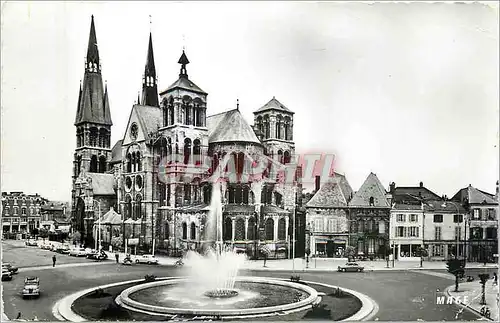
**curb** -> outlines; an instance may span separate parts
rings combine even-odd
[[[61,299],[54,304],[52,311],[53,315],[60,321],[81,322],[86,322],[87,320],[74,312],[72,309],[72,305],[77,299],[98,288],[105,288],[143,281],[143,279],[138,279],[134,280],[126,281],[98,286],[86,289],[69,295]],[[339,288],[344,291],[351,294],[360,300],[362,304],[360,310],[353,315],[341,321],[366,321],[372,319],[379,309],[378,304],[372,299],[366,295],[353,290],[337,286],[321,283],[309,281],[303,281],[303,282],[331,288]],[[182,277],[161,277],[156,280],[166,280],[178,278],[184,278]],[[284,278],[262,277],[263,278],[281,280],[289,280]]]
[[[482,319],[484,319],[490,321],[494,321],[493,319],[485,317],[486,316],[481,315],[480,311],[479,311],[468,305],[461,302],[460,301],[457,305],[461,306],[461,307],[466,309],[472,312],[477,315]],[[451,297],[452,296],[450,290],[454,288],[456,286],[452,285],[445,289],[447,295]]]

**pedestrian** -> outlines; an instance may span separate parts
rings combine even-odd
[[[53,263],[53,267],[55,267],[56,261],[56,257],[54,254],[52,258]]]
[[[495,271],[493,274],[493,284],[494,286],[498,285],[498,279],[497,274]]]
[[[16,318],[16,320],[19,320],[21,317],[21,312],[18,312],[18,314]]]
[[[119,256],[118,252],[116,253],[115,254],[116,263],[119,263]]]

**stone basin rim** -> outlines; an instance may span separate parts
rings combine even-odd
[[[119,301],[131,309],[136,309],[165,314],[182,314],[195,315],[218,316],[250,315],[270,313],[293,310],[308,307],[317,301],[318,297],[318,293],[314,288],[304,285],[288,281],[276,279],[272,279],[261,277],[251,277],[238,276],[235,281],[255,283],[261,283],[288,287],[300,290],[310,295],[306,299],[296,302],[273,306],[248,308],[244,309],[211,309],[172,307],[166,307],[142,303],[131,299],[129,296],[133,293],[145,289],[160,286],[165,286],[172,285],[192,280],[191,278],[185,277],[159,281],[133,286],[125,290],[118,296]]]

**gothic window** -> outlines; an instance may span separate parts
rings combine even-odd
[[[174,125],[175,123],[174,109],[173,105],[170,105],[168,109],[169,115],[169,121],[170,121],[169,125]]]
[[[232,240],[232,222],[231,218],[227,217],[225,220],[224,225],[224,240]]]
[[[241,186],[238,186],[234,188],[235,192],[235,203],[240,204],[242,203],[242,190]]]
[[[242,218],[238,218],[236,221],[235,226],[235,240],[240,241],[245,239],[245,222]]]
[[[167,153],[170,155],[172,155],[172,142],[171,138],[168,138],[167,141]]]
[[[374,206],[374,199],[375,198],[371,197],[369,199],[369,204],[370,206]]]
[[[105,173],[106,171],[106,157],[104,156],[100,156],[99,159],[99,173]]]
[[[129,174],[132,170],[131,164],[132,162],[132,158],[130,153],[127,154],[126,163],[127,161],[126,169]]]
[[[132,217],[132,204],[130,195],[126,195],[125,200],[125,216],[127,219]]]
[[[90,129],[90,146],[94,147],[97,146],[97,142],[98,132],[97,128],[94,127]]]
[[[77,177],[80,173],[81,171],[82,158],[81,156],[77,156],[77,169],[76,167],[77,175],[76,173]]]
[[[208,185],[203,188],[204,196],[204,203],[206,204],[210,204],[211,196],[211,186]]]
[[[190,228],[190,234],[191,240],[195,240],[196,238],[196,226],[194,222],[192,222]]]
[[[243,190],[243,204],[249,204],[249,189],[248,187],[244,187]]]
[[[137,195],[136,198],[135,205],[136,209],[134,217],[134,220],[141,219],[142,217],[142,199],[141,195]]]
[[[99,147],[106,147],[106,144],[107,130],[103,128],[102,127],[99,131],[99,139],[98,137],[99,143]]]
[[[195,139],[194,142],[193,150],[194,162],[195,165],[200,165],[201,163],[201,144],[199,139]]]
[[[158,191],[159,197],[158,195],[159,202],[159,206],[161,207],[165,205],[166,195],[166,186],[164,183],[160,182],[158,182]]]
[[[143,185],[142,176],[138,175],[137,174],[135,182],[136,190],[140,191],[143,187]]]
[[[169,223],[167,222],[165,223],[164,232],[164,239],[167,240],[170,238],[170,230]]]
[[[286,223],[284,218],[280,218],[278,222],[278,240],[286,240]]]
[[[184,221],[182,224],[182,239],[186,240],[187,238],[187,225]]]
[[[137,171],[141,171],[142,169],[142,165],[141,154],[142,153],[138,152],[136,154],[136,161],[137,167]]]
[[[185,204],[189,204],[191,199],[191,185],[189,184],[184,184],[184,202]]]
[[[284,156],[284,161],[283,159],[284,164],[286,164],[290,163],[291,159],[290,153],[289,151],[285,151]]]
[[[248,221],[247,235],[247,239],[250,240],[255,240],[256,238],[256,232],[257,228],[256,223],[254,217],[250,217]]]
[[[280,150],[278,152],[278,161],[281,163],[283,163],[283,152],[284,151]]]
[[[276,192],[274,192],[275,200],[275,205],[276,205],[280,206],[282,203],[282,195],[280,193]]]
[[[284,139],[286,140],[290,140],[290,131],[289,122],[289,118],[287,118],[289,117],[285,118],[284,129]]]
[[[233,187],[229,187],[231,188],[228,188],[228,203],[235,203],[235,189]]]
[[[131,160],[132,166],[132,171],[135,172],[136,172],[136,165],[137,167],[136,158],[136,153],[134,152],[130,155],[132,156]]]
[[[184,164],[186,164],[186,166],[189,162],[191,153],[191,140],[188,138],[187,137],[184,141]]]
[[[90,165],[90,172],[92,172],[96,173],[98,169],[97,170],[98,166],[97,156],[93,155],[92,154]]]
[[[274,240],[274,222],[272,218],[268,218],[265,223],[265,239],[268,240]]]

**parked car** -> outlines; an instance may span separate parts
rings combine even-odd
[[[69,255],[72,256],[79,257],[83,257],[87,255],[85,248],[74,248],[69,251]]]
[[[40,295],[40,287],[39,278],[37,277],[25,277],[24,287],[23,288],[22,292],[23,298],[24,298],[32,296],[39,297]]]
[[[93,250],[92,251],[92,252],[87,254],[86,258],[87,257],[89,259],[102,260],[106,260],[108,257],[106,253],[102,250],[101,251]]]
[[[19,273],[18,272],[18,268],[9,263],[2,263],[2,269],[6,269],[12,273],[13,274]]]
[[[136,257],[135,260],[136,263],[155,264],[158,264],[158,259],[153,255],[141,255],[143,256]]]
[[[64,244],[57,246],[55,251],[58,253],[64,254],[68,254],[70,252],[70,248],[69,245],[65,244]]]
[[[341,272],[349,272],[347,271],[356,272],[362,272],[364,269],[365,268],[361,266],[354,262],[348,262],[343,266],[338,266],[338,271]]]
[[[36,240],[32,239],[28,239],[27,241],[26,239],[25,245],[28,246],[38,246],[38,244]]]
[[[2,268],[2,276],[1,281],[8,281],[12,280],[12,274],[8,269],[4,268]]]

